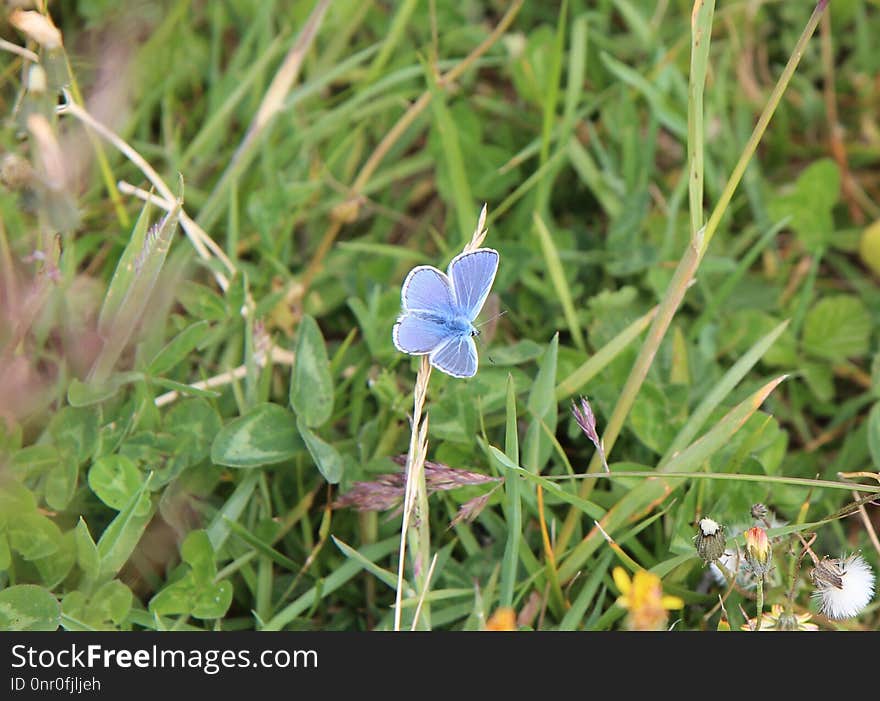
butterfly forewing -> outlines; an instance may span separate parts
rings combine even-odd
[[[443,372],[458,378],[473,377],[476,373],[478,362],[476,345],[470,335],[453,337],[444,344],[435,349],[430,355],[431,364]]]
[[[437,320],[411,312],[406,312],[398,320],[393,329],[393,341],[398,350],[411,354],[425,354],[429,353],[439,346],[449,338],[449,330]]]
[[[472,321],[476,318],[483,306],[491,288],[497,271],[499,260],[499,253],[493,249],[483,248],[461,254],[452,260],[449,267],[449,277],[452,282],[454,293],[459,309]]]
[[[453,294],[449,280],[443,272],[432,266],[418,266],[409,273],[402,287],[402,305],[405,310],[420,310],[436,314],[441,312],[448,313],[455,308]]]

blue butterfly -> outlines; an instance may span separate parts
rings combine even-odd
[[[413,268],[404,281],[401,293],[403,310],[393,327],[393,343],[399,351],[413,355],[428,355],[432,366],[458,379],[476,375],[478,362],[477,351],[473,338],[479,333],[473,324],[484,304],[493,283],[499,264],[499,254],[495,249],[481,248],[459,254],[450,263],[446,274],[432,266],[423,265]]]

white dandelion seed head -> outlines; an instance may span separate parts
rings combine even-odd
[[[819,563],[811,573],[811,577],[816,588],[812,596],[818,601],[821,613],[832,619],[842,619],[854,617],[864,609],[873,598],[875,583],[875,576],[871,568],[861,555],[856,553],[844,558],[834,559],[826,558]]]
[[[716,534],[722,526],[710,518],[702,518],[699,522],[699,528],[704,536],[711,536]]]

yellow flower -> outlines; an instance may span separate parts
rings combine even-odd
[[[490,617],[486,624],[486,630],[491,631],[517,631],[516,614],[513,608],[503,607],[496,610]]]
[[[633,630],[664,630],[668,619],[667,610],[682,609],[685,601],[675,596],[663,595],[661,580],[657,575],[644,570],[637,571],[631,581],[629,576],[623,568],[615,567],[612,573],[614,581],[621,593],[616,603],[628,611],[628,627]]]
[[[818,625],[809,622],[812,614],[808,612],[797,614],[790,612],[786,613],[781,604],[773,604],[770,612],[763,613],[760,631],[783,631],[787,630],[808,631],[818,631]],[[756,619],[752,618],[741,626],[741,630],[752,631],[756,624]]]

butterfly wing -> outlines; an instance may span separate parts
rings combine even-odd
[[[407,311],[399,317],[393,328],[393,341],[396,348],[402,352],[415,355],[421,355],[429,353],[448,341],[450,337],[448,328],[441,324],[437,317],[429,317],[419,313]]]
[[[494,281],[499,263],[499,255],[496,250],[488,248],[481,248],[458,255],[450,262],[448,275],[451,281],[458,307],[472,322],[476,318],[483,306]]]
[[[443,372],[457,378],[473,377],[476,373],[478,362],[477,349],[472,337],[468,335],[456,335],[432,351],[429,357],[432,365]]]
[[[441,316],[447,316],[455,310],[455,303],[452,289],[449,279],[443,272],[432,266],[425,265],[413,268],[407,276],[403,284],[401,293],[403,310],[412,310],[428,312]]]

